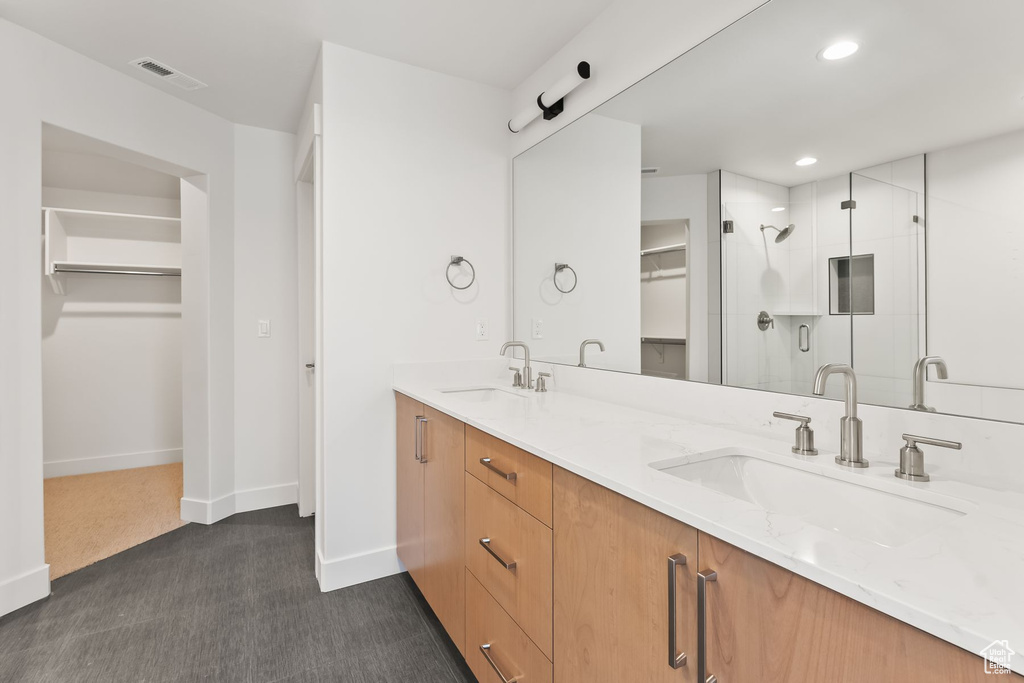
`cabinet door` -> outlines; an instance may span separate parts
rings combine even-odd
[[[722,681],[757,681],[761,683],[861,683],[865,681],[952,682],[992,680],[992,676],[985,675],[981,658],[822,586],[706,534],[700,534],[701,570],[715,570],[717,580],[707,583],[707,673]]]
[[[415,582],[422,590],[424,558],[424,467],[419,461],[416,446],[417,417],[423,415],[423,405],[402,394],[396,393],[397,439],[396,483],[397,489],[397,554]]]
[[[555,679],[558,683],[639,681],[650,682],[695,683],[697,530],[557,467],[554,471],[554,613],[554,655]],[[669,631],[669,580],[675,584],[676,641],[670,654]],[[676,669],[669,660],[684,652],[687,661]],[[675,570],[669,579],[669,557],[677,556]]]
[[[424,580],[421,591],[459,650],[464,653],[465,641],[465,593],[464,554],[465,482],[465,426],[462,422],[426,406],[423,413],[426,421],[422,428],[421,456],[424,475]]]

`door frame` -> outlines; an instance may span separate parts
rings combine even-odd
[[[320,106],[314,103],[311,129],[312,135],[296,177],[298,312],[298,356],[297,361],[299,390],[298,413],[299,432],[298,451],[298,499],[299,515],[305,517],[322,510],[323,396],[322,363],[322,154]],[[321,533],[321,524],[316,524],[317,538]],[[312,401],[305,397],[312,388]]]

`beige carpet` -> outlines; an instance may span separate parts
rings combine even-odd
[[[55,579],[184,525],[180,518],[180,500],[183,494],[182,464],[172,464],[91,474],[44,479],[45,541],[46,560],[50,565],[50,579]]]

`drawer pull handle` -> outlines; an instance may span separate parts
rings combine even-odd
[[[506,569],[514,573],[515,573],[517,565],[515,561],[511,562],[507,562],[494,551],[490,546],[491,538],[486,537],[479,539],[479,544],[500,564]]]
[[[424,418],[421,414],[420,415],[415,416],[415,445],[414,454],[417,461],[421,460],[422,441],[421,427],[421,423]]]
[[[496,467],[492,463],[491,458],[486,457],[484,458],[480,458],[479,462],[485,467],[505,479],[515,484],[517,480],[517,472],[512,472],[506,473]]]
[[[676,580],[678,567],[686,565],[687,561],[686,556],[681,554],[676,554],[668,558],[668,642],[669,664],[674,670],[686,665],[687,655],[682,652],[677,653],[677,591]]]
[[[492,658],[491,653],[491,643],[487,643],[480,646],[480,649],[487,661],[501,679],[503,683],[517,683],[519,680],[519,676],[514,676],[510,678],[506,677],[504,673],[500,669]]]
[[[706,602],[707,582],[717,581],[717,572],[713,570],[704,570],[697,573],[698,584],[697,589],[698,646],[698,673],[697,677],[698,683],[717,683],[718,679],[712,674],[707,674],[707,651],[706,646],[707,634],[706,617],[707,607]]]

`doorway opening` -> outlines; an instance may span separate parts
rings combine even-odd
[[[189,172],[71,131],[44,124],[42,138],[42,330],[45,554],[52,580],[184,525],[179,509],[183,495],[182,306],[182,258],[183,206],[192,187]]]

